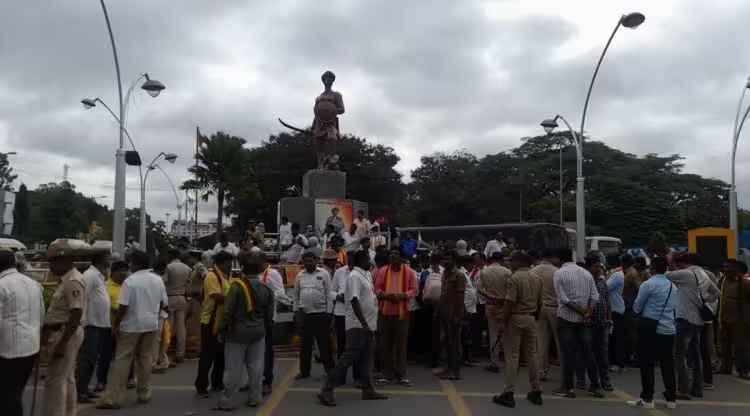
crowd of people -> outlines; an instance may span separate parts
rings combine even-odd
[[[323,406],[336,406],[335,389],[346,384],[350,366],[354,385],[362,391],[362,400],[387,400],[377,386],[411,386],[408,361],[416,361],[434,369],[435,377],[456,382],[462,379],[462,367],[477,365],[479,357],[487,357],[486,372],[504,373],[504,388],[492,400],[501,406],[514,407],[518,371],[525,364],[529,381],[528,402],[542,406],[543,383],[548,382],[551,364],[559,362],[563,373],[552,394],[573,399],[581,390],[599,399],[614,388],[617,376],[628,367],[639,367],[643,393],[630,406],[654,408],[655,364],[661,368],[666,406],[675,409],[677,401],[703,397],[704,390],[714,389],[714,372],[750,379],[750,283],[744,263],[729,259],[718,271],[701,265],[695,253],[650,258],[650,267],[624,254],[616,267],[607,267],[595,252],[577,264],[568,248],[535,252],[516,249],[499,234],[478,251],[461,240],[431,251],[420,250],[415,239],[405,238],[391,247],[361,212],[347,232],[333,211],[322,241],[300,235],[300,226],[283,221],[280,236],[284,260],[303,264],[288,292],[283,277],[258,247],[239,249],[225,239],[207,253],[171,251],[153,268],[144,252],[132,250],[125,260],[112,261],[110,253],[94,252],[89,268],[82,273],[74,266],[72,249],[61,239],[48,248],[50,271],[60,282],[45,308],[41,286],[17,270],[14,254],[0,251],[0,373],[0,414],[22,415],[22,393],[43,346],[48,356],[42,403],[44,415],[75,415],[77,403],[95,402],[98,409],[120,409],[127,388],[135,388],[139,404],[151,401],[150,374],[183,364],[192,317],[200,328],[200,354],[194,386],[198,397],[217,396],[216,410],[236,409],[240,390],[246,392],[245,406],[256,407],[272,392],[274,377],[273,331],[278,303],[292,306],[300,341],[298,380],[310,377],[314,361],[320,361],[327,376],[317,398]],[[166,355],[173,334],[175,341],[173,358]]]

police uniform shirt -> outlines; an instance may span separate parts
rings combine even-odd
[[[69,319],[71,311],[75,309],[81,309],[84,317],[86,312],[85,291],[85,282],[81,273],[77,269],[73,268],[62,277],[52,297],[45,320],[45,325],[54,325],[66,323]]]
[[[294,294],[294,311],[301,310],[306,313],[318,313],[331,312],[332,308],[332,298],[330,295],[331,287],[330,276],[328,272],[321,268],[317,268],[314,272],[311,273],[305,270],[301,271],[297,276],[295,283]]]
[[[542,289],[542,282],[540,278],[530,273],[528,268],[522,268],[515,271],[507,283],[506,300],[513,303],[512,314],[532,314],[537,311]]]

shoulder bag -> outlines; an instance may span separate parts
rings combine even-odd
[[[715,320],[715,314],[706,303],[703,298],[699,280],[696,273],[693,270],[693,274],[695,278],[696,284],[696,288],[700,300],[699,311],[700,316],[702,320],[707,322]]]
[[[662,309],[657,319],[649,318],[642,315],[643,311],[638,319],[638,327],[640,331],[652,333],[656,333],[657,328],[659,323],[659,318],[661,318],[668,303],[672,292],[673,285],[670,281],[670,285],[668,295],[662,307]]]

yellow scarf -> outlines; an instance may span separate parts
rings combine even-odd
[[[401,265],[400,270],[396,279],[393,278],[391,266],[387,266],[385,281],[385,293],[406,293],[405,265]],[[401,320],[405,319],[408,313],[407,305],[407,301],[399,301],[399,319]]]
[[[255,302],[252,291],[251,286],[241,278],[232,278],[229,284],[237,284],[241,290],[244,296],[246,302],[247,308],[247,313],[252,312],[255,308]]]

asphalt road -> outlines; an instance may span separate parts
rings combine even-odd
[[[545,394],[543,407],[534,406],[524,400],[528,388],[525,373],[519,374],[516,409],[506,409],[491,403],[491,397],[502,389],[504,375],[487,373],[480,366],[463,369],[463,380],[455,382],[441,381],[432,376],[432,372],[420,366],[409,366],[410,377],[414,384],[412,388],[389,386],[378,389],[390,396],[390,400],[379,402],[362,402],[358,390],[342,388],[336,391],[338,407],[326,408],[317,404],[316,395],[323,381],[323,367],[314,366],[312,378],[300,381],[292,380],[297,373],[295,358],[280,358],[277,363],[275,391],[258,410],[242,407],[229,414],[256,415],[306,415],[388,416],[396,413],[417,416],[457,416],[498,414],[541,415],[574,414],[581,416],[631,416],[646,413],[652,416],[663,416],[678,412],[682,416],[704,416],[708,411],[727,416],[745,416],[750,414],[750,382],[727,376],[716,376],[714,391],[706,391],[704,401],[679,402],[677,410],[667,410],[662,402],[657,399],[657,409],[648,411],[630,408],[624,402],[640,394],[639,372],[634,369],[612,376],[616,390],[603,399],[594,399],[580,391],[577,399],[564,399]],[[152,376],[153,398],[150,404],[137,405],[133,390],[123,409],[114,411],[98,410],[89,404],[79,408],[79,415],[148,416],[182,416],[221,415],[227,413],[210,410],[216,404],[217,398],[199,399],[195,397],[193,385],[198,361],[191,360],[165,374]],[[555,368],[544,388],[547,394],[559,385],[559,369]],[[657,370],[657,398],[660,398],[661,384]],[[31,391],[27,390],[27,403],[31,398]]]

